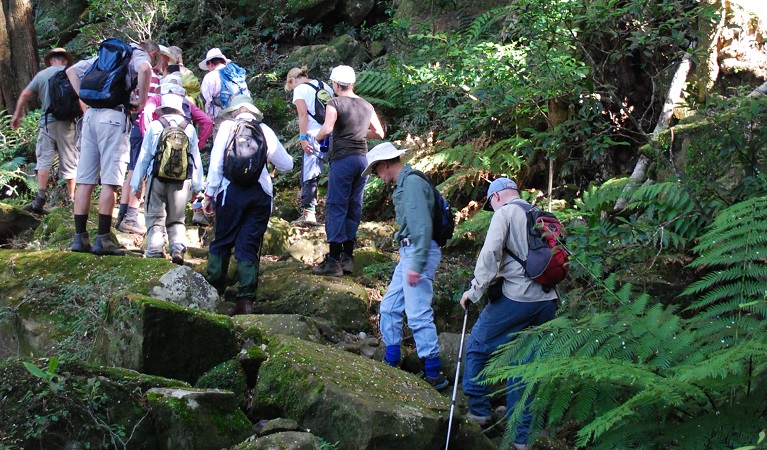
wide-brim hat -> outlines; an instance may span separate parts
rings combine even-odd
[[[216,58],[220,58],[224,59],[227,64],[232,61],[226,58],[219,48],[211,48],[207,53],[205,58],[198,65],[202,71],[208,70],[206,65],[209,60]]]
[[[51,50],[45,55],[44,60],[46,66],[50,66],[50,60],[53,56],[60,55],[64,56],[68,59],[67,65],[71,65],[73,62],[73,55],[64,48],[59,47]]]
[[[375,166],[378,162],[392,159],[404,154],[406,150],[395,147],[392,143],[384,142],[373,147],[367,154],[367,161],[368,165],[362,174],[363,177],[371,174]]]
[[[177,94],[182,96],[186,95],[186,91],[182,84],[182,80],[181,76],[174,74],[169,74],[162,78],[160,85],[160,94],[166,94],[170,93]]]
[[[487,199],[484,205],[483,209],[489,211],[493,211],[490,201],[492,194],[508,189],[514,190],[518,190],[518,187],[515,181],[505,177],[501,177],[491,182],[487,192]]]
[[[173,64],[177,63],[177,59],[171,54],[167,46],[159,45],[159,47],[161,55],[166,56],[171,64]]]
[[[220,116],[225,119],[229,119],[232,118],[234,113],[243,107],[247,108],[256,118],[258,120],[263,120],[263,113],[254,105],[251,96],[246,94],[241,94],[232,98],[230,102],[230,106],[220,112]]]
[[[177,94],[170,93],[168,94],[162,95],[162,99],[161,104],[158,108],[158,112],[162,114],[171,114],[175,113],[179,114],[183,114],[183,97]]]

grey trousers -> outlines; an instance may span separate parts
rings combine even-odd
[[[166,243],[166,234],[170,244],[170,251],[178,250],[185,251],[187,245],[186,241],[185,216],[186,204],[189,200],[191,180],[187,180],[183,182],[163,182],[150,176],[147,180],[147,191],[145,195],[145,222],[147,230],[145,257],[163,257]]]

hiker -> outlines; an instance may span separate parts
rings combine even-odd
[[[176,64],[176,60],[170,52],[168,47],[161,45],[159,45],[161,57],[158,61],[157,65],[154,69],[155,73],[161,78],[165,76],[169,73],[169,66],[172,64]]]
[[[48,189],[49,177],[56,152],[59,157],[59,177],[66,181],[67,195],[67,203],[73,202],[75,189],[75,178],[79,152],[76,146],[75,119],[82,115],[78,101],[73,97],[69,106],[62,109],[62,113],[57,112],[58,118],[54,116],[51,107],[51,81],[58,73],[64,71],[73,61],[72,55],[65,49],[59,47],[48,52],[44,58],[46,68],[38,72],[19,96],[10,124],[14,130],[20,129],[20,119],[24,116],[26,103],[36,94],[42,102],[42,114],[38,124],[38,137],[35,151],[38,191],[34,200],[23,209],[40,214],[44,212],[43,207],[49,198]]]
[[[331,147],[329,154],[330,167],[326,200],[325,228],[329,247],[329,252],[322,263],[312,268],[313,273],[322,275],[339,276],[353,272],[353,251],[361,218],[363,191],[368,177],[362,173],[367,166],[366,156],[368,151],[367,138],[383,139],[384,131],[372,105],[354,93],[353,88],[356,78],[354,70],[348,66],[341,65],[332,69],[330,78],[333,90],[336,96],[327,103],[325,121],[315,138],[320,141],[333,133]]]
[[[413,168],[401,161],[401,156],[405,151],[396,148],[393,144],[386,142],[374,147],[367,155],[367,167],[362,175],[376,174],[384,183],[394,183],[393,201],[398,229],[394,236],[399,248],[399,262],[394,271],[389,287],[380,304],[380,328],[383,341],[386,345],[384,362],[397,368],[400,364],[403,320],[403,312],[407,317],[408,325],[412,330],[418,355],[423,361],[425,378],[437,391],[446,388],[450,383],[441,372],[438,338],[434,321],[434,314],[432,305],[434,275],[441,258],[440,248],[432,238],[432,220],[435,203],[432,186],[423,178],[413,175]]]
[[[230,100],[236,95],[245,94],[251,95],[245,83],[245,74],[244,70],[225,57],[219,48],[212,48],[207,53],[205,58],[199,64],[200,69],[210,71],[203,78],[200,88],[201,95],[205,105],[204,110],[216,124],[222,121],[217,119],[223,109],[228,108]]]
[[[186,92],[182,85],[182,79],[177,71],[164,77],[160,83],[161,89],[161,94],[175,93],[183,97],[183,116],[199,129],[199,136],[198,143],[199,151],[203,149],[212,133],[213,129],[213,122],[207,115],[185,96]],[[149,98],[146,106],[143,112],[143,119],[139,122],[143,133],[151,121],[158,118],[154,112],[160,105],[162,96],[158,95],[154,95]],[[210,223],[202,210],[201,206],[193,209],[192,224],[205,227],[210,226]],[[199,203],[195,201],[195,206]]]
[[[534,326],[540,325],[553,319],[557,309],[557,292],[553,289],[546,291],[543,286],[527,277],[521,264],[503,250],[507,248],[516,255],[528,255],[528,235],[526,214],[522,209],[511,204],[515,202],[527,203],[519,197],[517,184],[509,178],[501,177],[490,184],[484,209],[494,211],[483,246],[477,260],[470,289],[463,293],[460,304],[466,310],[469,301],[476,303],[487,291],[489,286],[499,277],[503,278],[501,298],[491,300],[482,311],[467,340],[466,361],[463,376],[463,392],[468,398],[469,411],[467,417],[482,426],[491,425],[490,402],[490,387],[480,383],[484,379],[480,375],[491,355],[498,347],[511,341],[512,334]],[[514,446],[518,450],[525,450],[531,421],[531,413],[526,408],[521,423],[517,428]],[[517,378],[507,381],[507,416],[511,414],[524,389]]]
[[[183,265],[186,246],[185,212],[187,202],[191,192],[200,192],[203,188],[203,175],[196,130],[193,125],[183,114],[184,97],[174,93],[162,94],[162,103],[157,110],[161,117],[150,124],[143,139],[140,156],[130,184],[134,194],[139,195],[145,180],[147,188],[145,197],[145,219],[147,230],[145,258],[165,258],[165,237],[167,233],[171,259],[176,264]],[[180,157],[172,153],[178,151]]]
[[[170,53],[176,60],[176,64],[169,66],[169,73],[179,72],[182,80],[182,85],[186,91],[185,97],[196,106],[199,107],[203,105],[200,99],[200,81],[192,71],[184,65],[182,50],[176,46],[170,46],[168,49]]]
[[[134,115],[129,138],[130,148],[126,177],[123,182],[117,218],[114,222],[114,228],[121,232],[142,235],[146,234],[146,228],[139,223],[138,211],[143,193],[134,194],[130,184],[143,140],[143,129],[140,125],[142,120],[146,120],[143,109],[140,113]],[[160,93],[160,78],[158,74],[163,71],[164,62],[166,57],[162,55],[162,46],[158,46],[158,55],[152,69],[149,88],[148,98]],[[151,113],[147,120],[152,121]],[[134,97],[140,94],[134,91]]]
[[[325,96],[325,104],[333,95],[333,89],[322,81],[310,79],[307,73],[307,68],[304,66],[300,68],[293,68],[288,72],[285,87],[286,92],[293,92],[292,102],[296,106],[298,118],[300,144],[302,151],[301,190],[300,198],[302,213],[300,217],[292,223],[298,225],[303,224],[316,225],[316,211],[318,188],[318,180],[323,168],[325,155],[321,144],[316,138],[317,133],[320,129],[324,120],[324,109],[321,117],[317,116],[317,106],[318,94],[322,91]],[[323,148],[327,152],[327,145]]]
[[[81,153],[77,168],[76,180],[78,184],[75,194],[74,209],[75,236],[70,250],[78,252],[91,252],[101,255],[123,255],[124,251],[118,248],[111,238],[112,214],[115,204],[116,191],[125,179],[125,162],[129,159],[130,147],[129,139],[130,125],[129,115],[132,109],[140,113],[147,101],[153,66],[157,63],[159,52],[158,45],[151,41],[144,41],[138,46],[132,46],[127,49],[129,61],[124,77],[114,76],[109,79],[116,88],[114,97],[110,96],[98,103],[91,98],[104,93],[105,86],[99,85],[106,77],[92,77],[88,75],[104,75],[101,66],[93,66],[98,57],[78,62],[66,71],[73,87],[83,101],[92,103],[85,113],[80,139]],[[86,228],[91,197],[100,178],[101,184],[99,203],[98,232],[92,248]],[[123,55],[125,44],[115,39],[109,39],[101,43],[99,54],[118,54]],[[130,100],[130,88],[136,79],[137,98]],[[113,74],[123,73],[119,67]],[[81,89],[81,82],[86,85],[86,89]]]
[[[249,95],[238,95],[232,99],[231,105],[222,112],[223,122],[213,144],[203,206],[206,215],[213,215],[215,205],[215,239],[210,243],[207,267],[207,280],[218,289],[223,289],[232,248],[238,264],[239,287],[237,293],[235,307],[228,311],[229,315],[252,314],[252,304],[256,297],[261,246],[272,209],[273,185],[265,162],[273,164],[278,171],[285,172],[292,169],[293,161],[272,129],[260,122],[263,116]],[[244,161],[246,170],[252,162],[263,167],[256,172],[239,169]]]

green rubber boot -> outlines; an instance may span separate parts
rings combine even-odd
[[[229,255],[225,256],[216,255],[211,253],[209,255],[206,270],[207,275],[206,278],[209,283],[222,295],[226,285],[226,277],[228,269],[230,256]]]

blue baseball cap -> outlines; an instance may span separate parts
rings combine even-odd
[[[505,177],[500,177],[493,181],[490,185],[487,192],[487,199],[484,205],[483,209],[489,211],[494,211],[490,203],[490,199],[493,194],[507,189],[518,190],[518,187],[515,181]]]

